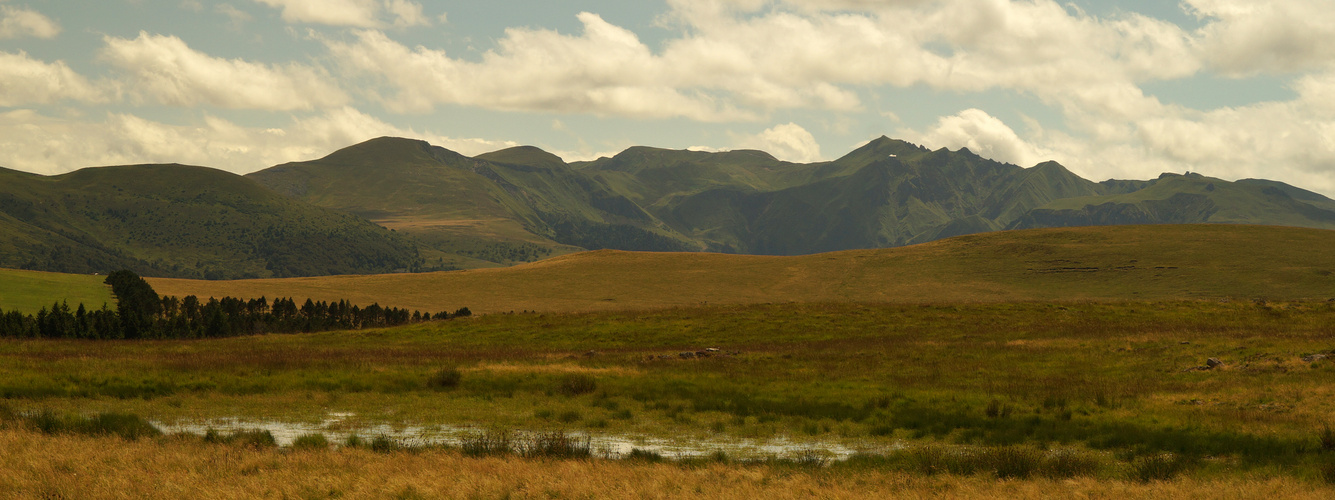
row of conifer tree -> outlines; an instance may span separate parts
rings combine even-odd
[[[290,298],[279,298],[270,302],[264,298],[247,300],[230,297],[202,301],[193,295],[180,299],[174,296],[160,297],[148,283],[130,270],[112,272],[106,280],[117,300],[116,308],[87,309],[81,302],[74,311],[64,302],[55,303],[50,309],[44,308],[34,315],[25,315],[18,311],[0,311],[0,337],[21,338],[110,339],[153,339],[214,338],[253,334],[311,332],[395,326],[472,315],[466,307],[451,312],[427,313],[373,304],[363,308],[342,300],[335,302],[317,302],[309,299],[300,307]]]

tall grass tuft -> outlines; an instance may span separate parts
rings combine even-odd
[[[1322,479],[1328,484],[1335,485],[1335,460],[1327,460],[1319,466]]]
[[[343,446],[349,448],[356,448],[366,445],[365,441],[361,437],[354,433],[347,436],[347,437],[344,441]]]
[[[277,447],[277,441],[270,431],[266,430],[242,430],[234,432],[225,439],[225,442],[249,448],[260,449]]]
[[[1036,449],[1018,446],[1007,446],[989,449],[980,457],[987,467],[993,470],[999,479],[1026,479],[1035,473],[1040,467],[1043,461],[1043,453]]]
[[[1041,469],[1041,473],[1048,478],[1057,479],[1064,479],[1079,476],[1092,476],[1096,474],[1102,465],[1097,457],[1087,453],[1083,453],[1073,450],[1058,450],[1049,454],[1044,458]]]
[[[98,435],[115,435],[127,440],[135,440],[142,437],[154,437],[159,436],[163,433],[157,428],[137,415],[118,413],[105,413],[96,415],[79,423],[80,431],[87,434]]]
[[[379,435],[372,439],[369,445],[369,449],[375,452],[382,453],[388,453],[400,450],[404,447],[397,442],[384,435]]]
[[[511,431],[490,430],[484,433],[475,433],[462,438],[460,444],[464,455],[477,457],[484,456],[504,455],[511,452],[514,439]]]
[[[1136,459],[1131,465],[1131,471],[1133,478],[1141,482],[1166,481],[1173,479],[1186,469],[1186,461],[1180,456],[1170,453],[1161,453]]]
[[[1319,433],[1318,438],[1321,449],[1326,452],[1335,452],[1335,430],[1332,429],[1329,424],[1323,425],[1323,430]]]
[[[532,434],[519,441],[515,447],[515,451],[522,457],[530,458],[586,459],[592,457],[590,438],[573,436],[568,434],[564,431],[553,431]]]
[[[45,410],[26,417],[28,426],[46,434],[71,433],[100,436],[113,435],[128,440],[135,440],[142,437],[155,437],[163,434],[160,430],[137,415],[117,413],[108,413],[98,414],[91,417],[74,416],[62,417],[49,410]]]
[[[638,448],[633,448],[624,458],[630,461],[653,463],[663,462],[663,457],[660,452]]]
[[[291,445],[291,448],[299,450],[324,450],[329,448],[330,444],[325,435],[320,433],[314,433],[312,434],[305,434],[296,438]]]
[[[568,396],[575,396],[593,392],[597,386],[595,379],[587,374],[571,374],[562,378],[559,388],[559,392]]]
[[[458,387],[462,380],[462,374],[455,366],[438,370],[429,377],[427,381],[427,386],[432,389],[440,391],[453,389]]]

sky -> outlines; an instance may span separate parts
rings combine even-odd
[[[532,144],[574,162],[608,156],[634,145],[703,150],[760,149],[796,163],[832,160],[883,134],[935,149],[967,147],[976,154],[1025,167],[1053,159],[1090,180],[1154,178],[1163,172],[1196,172],[1225,179],[1268,178],[1335,196],[1335,0],[1074,0],[680,0],[460,1],[376,0],[98,0],[0,0],[0,167],[52,175],[90,166],[181,162],[247,173],[285,162],[318,158],[343,147],[384,135],[419,138],[467,155]]]

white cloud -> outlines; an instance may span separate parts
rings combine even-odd
[[[1335,38],[1335,6],[1325,1],[1295,0],[1271,0],[1262,2],[1247,0],[1185,0],[1185,4],[1200,18],[1208,22],[1197,34],[1197,42],[1204,58],[1215,68],[1227,74],[1246,75],[1264,71],[1298,71],[1335,66],[1335,46],[1329,42]]]
[[[28,109],[0,113],[0,165],[21,170],[46,174],[56,174],[91,166],[170,162],[203,165],[243,174],[285,162],[319,158],[337,149],[380,136],[418,138],[469,156],[517,145],[511,142],[452,138],[393,126],[352,108],[336,108],[314,116],[296,118],[284,129],[265,129],[245,127],[217,117],[206,116],[198,123],[187,126],[163,124],[130,114],[112,113],[101,123],[45,116]]]
[[[61,31],[61,27],[54,21],[42,14],[27,8],[15,7],[6,5],[0,7],[0,39],[9,39],[30,37],[48,39],[56,37]]]
[[[431,22],[423,13],[422,5],[406,0],[386,0],[385,4],[385,9],[394,16],[394,26],[401,28],[417,26],[430,26]]]
[[[408,48],[378,31],[359,31],[353,40],[322,39],[349,73],[383,79],[382,99],[392,110],[426,112],[443,103],[503,110],[564,112],[651,118],[680,117],[703,121],[759,121],[777,109],[859,110],[863,105],[851,87],[922,86],[966,92],[1000,88],[1032,93],[1047,101],[1108,97],[1088,92],[1094,85],[1113,89],[1143,81],[1189,76],[1202,68],[1189,34],[1172,23],[1132,14],[1106,20],[1071,11],[1053,1],[960,0],[876,2],[850,0],[838,3],[840,10],[817,8],[814,3],[723,0],[674,0],[663,25],[681,32],[656,51],[644,44],[636,34],[589,12],[578,15],[584,32],[569,36],[549,30],[512,27],[480,61],[462,59],[425,47]]]
[[[408,0],[254,0],[271,7],[282,9],[282,18],[289,23],[300,23],[367,28],[428,26],[432,23],[422,12],[422,5]],[[393,19],[388,23],[382,20],[382,13],[388,13]]]
[[[756,135],[744,137],[737,141],[737,146],[742,149],[756,149],[765,151],[781,160],[800,163],[818,162],[822,160],[819,144],[807,130],[792,122],[770,128]]]
[[[0,51],[0,106],[10,107],[37,104],[47,104],[65,100],[88,102],[103,102],[108,100],[108,92],[71,69],[63,62],[59,61],[52,63],[32,59],[25,52],[12,53]]]
[[[972,152],[983,157],[1026,167],[1051,159],[1051,154],[1022,139],[1008,126],[1000,120],[979,109],[967,109],[953,116],[943,117],[928,131],[920,134],[910,130],[901,131],[905,140],[923,145],[931,149],[937,149],[943,147],[956,150],[967,147]]]
[[[413,50],[388,38],[383,32],[367,30],[357,32],[352,42],[322,39],[334,56],[349,73],[383,79],[392,93],[380,97],[391,110],[403,112],[425,112],[440,104],[460,104],[501,110],[582,113],[650,118],[685,117],[702,121],[750,120],[755,117],[701,89],[678,89],[665,80],[672,77],[632,32],[606,23],[599,16],[587,13],[579,15],[586,28],[582,36],[572,37],[545,30],[510,29],[497,50],[484,54],[481,63],[451,58],[445,52],[419,47]]]
[[[130,92],[137,98],[174,106],[207,105],[234,109],[301,110],[344,105],[350,98],[319,68],[292,63],[287,65],[267,65],[236,59],[230,60],[212,57],[191,49],[180,39],[174,36],[150,35],[141,31],[136,39],[130,40],[106,36],[102,58],[127,73],[132,85]]]

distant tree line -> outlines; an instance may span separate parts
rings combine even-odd
[[[203,302],[193,295],[180,299],[174,296],[160,297],[147,282],[132,272],[123,270],[111,273],[106,280],[117,299],[116,309],[109,309],[105,304],[99,309],[90,310],[81,303],[72,311],[66,302],[55,303],[50,309],[43,308],[35,315],[25,315],[18,311],[0,312],[0,337],[24,338],[105,339],[158,339],[213,338],[270,333],[288,333],[383,327],[468,316],[472,314],[466,306],[453,312],[425,313],[375,304],[362,308],[343,300],[336,302],[316,302],[309,299],[300,307],[290,298],[268,301],[264,298],[247,300],[230,297]]]

